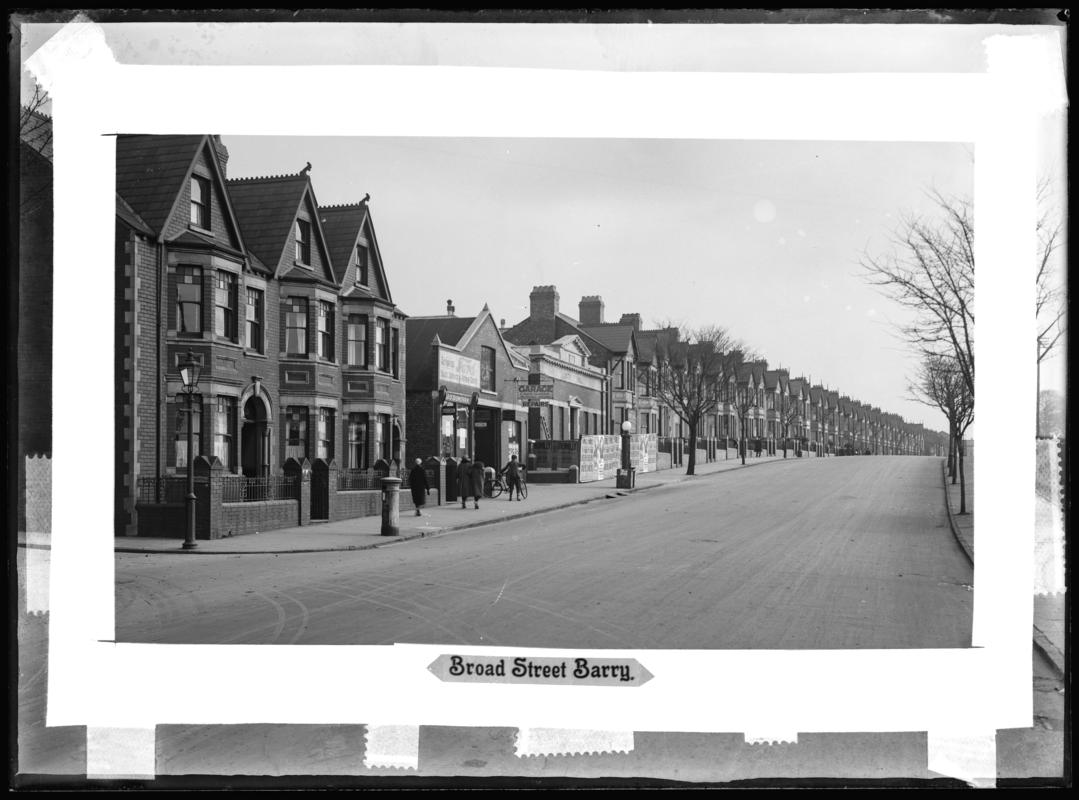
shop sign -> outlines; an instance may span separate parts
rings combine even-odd
[[[439,351],[439,383],[448,382],[478,388],[480,384],[480,365],[479,360],[443,350]]]

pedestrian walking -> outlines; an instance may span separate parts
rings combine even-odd
[[[466,501],[471,494],[472,484],[470,473],[471,464],[467,454],[461,461],[457,468],[457,478],[458,490],[462,509],[466,508]]]
[[[500,472],[506,476],[508,496],[508,500],[512,502],[516,491],[516,500],[521,501],[521,485],[520,470],[521,466],[517,459],[517,455],[513,454],[506,466]]]
[[[421,509],[425,504],[426,496],[429,495],[430,488],[425,470],[422,466],[422,462],[420,458],[416,458],[414,464],[409,474],[409,483],[416,516],[423,516]]]
[[[479,509],[478,502],[482,494],[485,471],[485,465],[477,458],[471,465],[469,469],[469,474],[471,485],[471,491],[474,501],[474,508]]]

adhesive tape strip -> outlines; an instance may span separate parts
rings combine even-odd
[[[1047,441],[1039,441],[1039,448],[1046,447],[1045,459],[1048,463],[1048,502],[1041,495],[1036,498],[1034,568],[1034,591],[1037,595],[1062,593],[1065,588],[1064,551],[1064,534],[1061,495],[1061,457],[1060,440],[1055,437]]]
[[[28,546],[24,548],[25,556],[25,563],[24,572],[26,596],[26,612],[34,614],[49,612],[49,586],[51,550],[46,547],[34,546],[28,540]]]
[[[366,729],[364,763],[367,768],[377,768],[418,769],[419,751],[419,726],[411,725],[368,725]]]
[[[995,788],[996,772],[996,733],[939,732],[929,731],[927,745],[927,766],[930,771],[960,779],[978,788]]]
[[[634,731],[615,731],[545,728],[520,728],[516,738],[516,753],[517,757],[614,753],[631,753],[634,748]]]
[[[87,727],[87,777],[91,779],[127,779],[148,780],[155,778],[156,766],[156,728],[101,728]]]

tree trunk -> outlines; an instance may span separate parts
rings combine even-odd
[[[695,475],[696,453],[696,433],[697,427],[696,423],[690,423],[688,427],[689,451],[686,475]]]
[[[949,476],[953,485],[956,483],[957,471],[957,454],[955,428],[953,424],[949,424],[949,429],[950,433],[949,438]]]
[[[746,455],[747,443],[745,433],[745,421],[740,419],[740,444],[739,448],[740,452],[741,464],[745,466],[746,460]]]
[[[964,462],[965,460],[961,445],[957,445],[958,453],[960,496],[960,509],[959,514],[964,516],[967,512],[966,505],[966,497],[964,475]]]

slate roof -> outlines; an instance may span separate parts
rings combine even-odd
[[[289,236],[304,193],[310,183],[307,175],[295,175],[255,178],[231,179],[227,181],[229,196],[247,248],[272,270],[279,264],[287,240]]]
[[[136,214],[156,233],[161,232],[187,177],[195,156],[207,139],[207,135],[122,135],[117,137],[116,171],[117,175],[117,191]]]
[[[116,195],[116,215],[127,224],[144,235],[153,236],[154,232],[118,193]]]
[[[633,325],[611,324],[604,324],[595,326],[578,326],[581,331],[613,353],[618,354],[623,354],[631,350],[631,343],[634,333]]]
[[[325,239],[334,268],[335,277],[339,283],[343,281],[352,255],[352,251],[364,222],[368,214],[368,206],[364,203],[326,207],[319,209]]]
[[[406,322],[406,374],[409,389],[434,389],[433,363],[430,357],[432,342],[436,334],[443,343],[456,347],[463,336],[475,321],[476,317],[434,316],[432,317],[409,317]]]
[[[52,136],[52,118],[36,110],[32,110],[26,107],[22,107],[20,115],[20,140],[49,161],[53,161]]]
[[[802,392],[803,394],[807,391],[805,379],[801,378],[790,379],[789,384],[789,390],[792,395]]]

